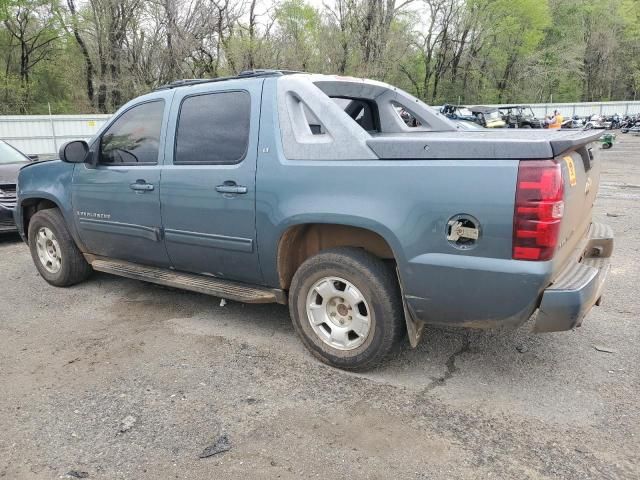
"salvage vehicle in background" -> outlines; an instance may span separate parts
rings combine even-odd
[[[599,115],[592,115],[585,123],[584,128],[585,130],[596,129],[606,129],[606,126],[601,116]]]
[[[12,213],[16,203],[16,185],[19,169],[30,162],[30,159],[12,146],[0,139],[0,234],[8,232],[16,232],[17,230]]]
[[[563,129],[580,129],[584,128],[585,123],[584,119],[583,119],[577,115],[573,115],[571,118],[564,120],[560,127]]]
[[[498,108],[485,106],[475,106],[471,107],[468,107],[475,117],[478,124],[486,128],[504,128],[506,124],[502,117]]]
[[[452,120],[460,120],[474,122],[485,128],[502,128],[506,126],[506,124],[503,120],[499,110],[495,107],[479,106],[465,107],[467,106],[445,104],[440,110],[443,115]]]
[[[542,128],[542,121],[536,117],[531,107],[527,105],[504,105],[498,107],[500,113],[508,128],[523,128],[527,129],[532,128]]]
[[[631,115],[633,116],[628,116],[622,121],[621,126],[621,133],[625,134],[635,127],[635,128],[640,127],[640,115]]]
[[[440,112],[448,118],[452,120],[460,120],[464,121],[477,123],[477,118],[466,106],[458,105],[445,104],[440,108]]]
[[[386,83],[345,77],[252,70],[231,78],[175,82],[125,104],[90,142],[73,141],[60,148],[60,160],[27,165],[20,171],[15,219],[41,276],[53,286],[67,287],[84,280],[95,270],[245,302],[288,304],[295,330],[312,355],[333,366],[355,370],[369,369],[383,360],[406,334],[415,348],[426,324],[482,328],[520,326],[536,312],[535,331],[566,331],[580,326],[586,314],[601,298],[613,248],[612,229],[591,221],[602,166],[592,145],[600,134],[580,131],[463,130],[416,98]],[[409,126],[399,113],[404,110],[417,120]]]

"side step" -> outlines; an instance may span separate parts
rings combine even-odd
[[[87,260],[94,270],[129,278],[215,296],[244,303],[277,303],[286,304],[287,300],[284,291],[275,289],[229,281],[217,278],[179,272],[167,269],[145,266],[123,261],[96,257],[87,255]]]

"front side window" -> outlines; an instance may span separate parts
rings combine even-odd
[[[158,160],[161,127],[164,109],[164,100],[158,100],[136,106],[123,113],[106,131],[101,138],[100,149],[100,163],[108,165],[117,165],[156,164]]]
[[[206,94],[187,97],[181,105],[176,135],[175,155],[174,164],[234,164],[242,161],[248,149],[250,124],[250,95],[244,91],[233,91]]]

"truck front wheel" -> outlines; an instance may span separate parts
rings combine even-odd
[[[361,249],[353,248],[336,248],[324,251],[306,260],[296,272],[292,280],[289,298],[289,307],[295,330],[311,353],[323,362],[339,368],[350,370],[364,370],[372,368],[383,360],[401,340],[406,332],[400,291],[394,269],[376,257]]]
[[[28,233],[28,241],[33,261],[41,276],[51,285],[62,287],[71,286],[87,278],[92,270],[82,255],[68,231],[59,209],[45,209],[37,212],[30,218]]]

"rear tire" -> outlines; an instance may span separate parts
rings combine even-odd
[[[67,229],[63,218],[59,210],[54,208],[39,211],[32,216],[29,223],[28,236],[28,241],[33,261],[40,274],[49,284],[60,287],[67,287],[83,281],[91,274],[92,270],[77,247]]]
[[[290,287],[289,306],[294,328],[304,344],[315,357],[327,364],[346,370],[366,370],[375,367],[396,347],[406,331],[400,290],[394,269],[376,257],[361,249],[341,247],[324,251],[306,260],[295,273]]]

